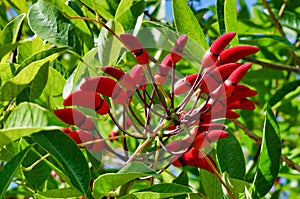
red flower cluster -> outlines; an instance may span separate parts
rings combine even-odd
[[[78,91],[71,93],[64,101],[64,106],[79,106],[92,109],[99,115],[108,114],[112,121],[124,135],[143,140],[154,138],[159,142],[160,148],[156,144],[144,146],[151,148],[159,149],[172,155],[172,164],[178,167],[189,165],[205,169],[213,173],[218,170],[212,158],[202,152],[201,148],[206,147],[217,140],[228,136],[224,125],[216,123],[215,120],[230,118],[236,118],[240,117],[233,109],[241,109],[252,110],[256,106],[247,98],[257,95],[256,91],[239,83],[251,66],[251,63],[235,63],[246,56],[256,53],[260,49],[252,46],[238,46],[225,49],[236,33],[231,32],[223,35],[216,40],[204,56],[202,62],[202,66],[199,73],[190,75],[180,79],[175,76],[176,65],[181,59],[188,39],[185,34],[179,37],[170,53],[159,62],[150,56],[139,40],[131,34],[121,34],[118,38],[133,55],[138,63],[128,73],[118,68],[103,65],[100,70],[105,74],[100,76],[87,78]],[[56,115],[67,124],[74,125],[81,129],[76,131],[76,136],[74,132],[68,133],[77,143],[81,143],[76,137],[79,133],[83,135],[91,131],[98,131],[93,121],[75,108],[66,108],[54,111]],[[111,113],[110,103],[114,103],[122,110],[123,123]],[[161,154],[157,156],[156,152],[151,151],[148,155],[149,160],[164,160],[167,158]],[[143,118],[132,109],[139,102],[143,110]],[[171,78],[171,88],[166,89],[162,86]],[[86,136],[84,141],[99,139],[101,137]],[[160,64],[150,68],[150,60]],[[171,139],[179,135],[186,135],[180,140]],[[122,157],[125,161],[132,158]],[[129,117],[129,123],[124,119]],[[181,99],[179,103],[175,98]],[[94,146],[85,147],[92,149]],[[130,130],[128,123],[132,126]],[[109,103],[106,99],[111,99]]]

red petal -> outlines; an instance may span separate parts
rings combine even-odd
[[[187,42],[188,37],[186,36],[188,35],[181,35],[176,42],[174,47],[173,47],[171,55],[171,59],[173,63],[177,63],[181,58],[183,53],[183,50]]]

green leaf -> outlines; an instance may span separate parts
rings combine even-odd
[[[26,171],[24,170],[23,172],[26,179],[26,182],[30,188],[38,192],[38,190],[43,188],[44,184],[46,181],[51,175],[51,173],[52,169],[43,161],[42,161],[31,169],[32,170]],[[40,159],[40,156],[35,153],[31,150],[32,151],[29,151],[22,163],[23,167],[28,167],[30,166]]]
[[[42,38],[58,46],[69,46],[76,52],[80,54],[82,50],[81,43],[75,30],[75,28],[69,19],[65,18],[65,16],[58,10],[55,7],[44,1],[40,0],[30,8],[28,16],[29,21],[29,25],[31,29],[34,33],[38,35]]]
[[[25,102],[20,104],[17,108],[15,108],[8,118],[5,125],[3,129],[0,130],[0,148],[8,144],[13,141],[25,136],[28,136],[33,133],[38,132],[42,130],[46,130],[57,129],[66,125],[60,121],[53,113],[35,104]]]
[[[18,74],[14,77],[6,82],[5,83],[0,89],[0,100],[3,101],[10,101],[21,93],[21,91],[27,87],[34,79],[41,69],[41,68],[50,66],[49,65],[49,63],[44,60],[40,60],[32,63],[25,68]]]
[[[123,46],[107,29],[103,28],[102,27],[98,40],[98,54],[100,65],[103,66],[114,65],[116,62],[119,56],[119,54]],[[111,20],[106,23],[107,26],[117,33],[119,33],[123,32],[123,29],[121,25],[117,22],[115,22]]]
[[[226,185],[233,193],[236,199],[237,198],[247,198],[248,189],[250,188],[250,184],[248,182],[241,180],[230,178],[227,177],[225,173],[225,176],[223,176],[223,179]]]
[[[180,33],[187,34],[188,37],[194,40],[199,44],[205,49],[208,49],[208,45],[204,34],[196,18],[185,0],[173,0],[172,3],[173,13],[174,17],[174,21],[176,28],[176,30]]]
[[[38,133],[32,134],[31,137],[45,150],[52,156],[61,167],[64,173],[70,180],[73,186],[85,196],[89,195],[89,186],[91,177],[90,172],[87,161],[82,153],[75,143],[70,137],[58,130],[54,131],[42,131]]]
[[[172,181],[174,183],[188,186],[189,179],[186,171],[182,171],[178,177]]]
[[[290,82],[286,84],[281,88],[277,90],[275,94],[270,98],[269,102],[270,106],[274,106],[275,105],[279,102],[288,94],[296,90],[300,85],[300,80],[295,80],[297,81]]]
[[[279,170],[280,166],[281,156],[281,147],[280,134],[279,127],[270,105],[267,104],[264,125],[262,140],[261,152],[260,153],[257,171],[254,182],[253,181],[254,189],[255,187],[253,197],[260,198],[266,195],[269,191],[273,185],[278,175]]]
[[[236,0],[225,0],[224,9],[224,20],[226,31],[227,32],[237,32],[238,27],[237,26],[237,13]],[[234,46],[239,44],[238,40],[238,36],[236,36],[231,42]]]
[[[299,32],[300,28],[300,20],[299,13],[295,12],[290,12],[292,11],[285,10],[279,18],[278,16],[278,20],[282,25],[292,29],[298,32]],[[276,13],[278,13],[278,10],[275,10]]]
[[[17,36],[22,23],[25,17],[25,14],[22,14],[20,15],[11,21],[4,27],[0,33],[0,46],[1,48],[0,59],[6,54],[12,50],[17,47],[18,44],[14,42],[16,42]]]
[[[122,0],[121,1],[118,6],[115,16],[115,21],[119,22],[122,26],[123,26],[124,30],[129,30],[134,29],[137,21],[137,18],[144,12],[145,6],[146,5],[144,1],[123,0]]]
[[[22,62],[26,59],[43,50],[45,50],[46,45],[45,45],[43,41],[40,37],[37,37],[32,40],[25,42],[20,43],[18,47],[17,63],[21,63]],[[56,48],[52,49],[54,48],[50,49],[48,50],[53,50]]]
[[[224,7],[225,1],[223,0],[217,0],[216,3],[217,18],[219,27],[219,30],[220,34],[224,34],[226,32],[225,21],[225,14]]]
[[[0,86],[4,84],[7,81],[13,77],[16,70],[19,66],[19,65],[11,63],[0,63]]]
[[[119,199],[158,199],[171,198],[177,196],[187,194],[185,193],[164,193],[142,192],[135,192],[137,193],[132,193],[124,196]]]
[[[160,193],[186,193],[190,193],[192,192],[190,188],[187,186],[171,183],[160,183],[162,184],[157,184],[152,186],[149,188],[142,190],[143,191],[148,191]]]
[[[213,199],[218,199],[223,198],[223,195],[222,188],[221,184],[216,176],[205,170],[201,169],[200,172],[200,182],[201,190],[205,193],[204,195],[208,197],[206,198]]]
[[[135,179],[149,175],[150,174],[140,173],[105,173],[107,174],[100,175],[94,182],[93,191],[95,199],[96,198],[101,198],[101,197],[106,195],[111,191],[115,190],[116,189],[120,186],[129,182]]]
[[[102,17],[108,21],[109,20],[114,19],[114,16],[118,7],[120,0],[81,0],[81,2],[85,4],[88,7],[92,9],[97,11],[97,12],[101,14]]]
[[[0,198],[4,198],[6,192],[17,170],[20,166],[27,153],[31,147],[29,147],[23,150],[6,163],[6,164],[0,171]]]
[[[21,25],[26,15],[25,14],[21,14],[14,19],[9,22],[0,33],[0,46],[4,45],[5,44],[11,44],[16,42],[17,36]]]
[[[123,167],[118,173],[136,173],[134,172],[140,173],[144,173],[149,175],[158,176],[156,172],[148,167],[147,165],[142,162],[134,162],[136,161],[132,162]]]
[[[77,35],[79,40],[81,41],[82,45],[81,44],[82,49],[81,50],[85,52],[89,51],[94,45],[94,40],[90,30],[85,20],[71,20],[72,25],[75,29],[76,35]],[[72,7],[67,5],[66,2],[67,1],[59,0],[46,0],[47,2],[53,6],[62,13],[66,16],[78,16],[78,14],[72,8]],[[95,0],[98,1],[103,1],[101,0]]]
[[[230,133],[228,137],[219,140],[217,144],[217,154],[219,163],[222,170],[222,172],[226,172],[229,174],[230,178],[233,178],[243,180],[245,175],[245,161],[243,152],[241,148],[241,146],[235,136],[231,133]]]
[[[59,48],[53,48],[37,52],[31,56],[23,60],[25,61],[22,61],[19,68],[17,72],[19,72],[30,64],[34,62],[39,60],[43,60],[51,62],[61,55],[62,54],[67,51],[68,47],[61,47]]]
[[[39,97],[42,93],[47,83],[49,74],[49,66],[48,64],[44,64],[40,69],[35,77],[32,82],[30,88],[30,101]]]
[[[57,198],[66,199],[64,198],[78,197],[82,196],[82,193],[75,189],[71,187],[67,187],[69,188],[57,189],[53,189],[42,192],[39,192],[36,194],[37,198],[45,199],[49,198],[50,199]]]

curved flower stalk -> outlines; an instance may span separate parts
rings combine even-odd
[[[256,91],[240,83],[241,80],[250,68],[252,63],[243,63],[237,62],[244,57],[256,53],[259,49],[253,46],[238,46],[225,49],[235,35],[234,31],[223,35],[217,39],[203,57],[202,67],[198,73],[179,78],[175,74],[176,66],[182,58],[188,39],[187,35],[181,35],[175,43],[173,49],[162,60],[158,66],[150,67],[152,58],[137,37],[129,34],[120,34],[119,39],[135,58],[138,64],[132,67],[130,71],[125,71],[112,66],[100,66],[103,75],[95,77],[88,77],[80,87],[80,89],[72,93],[65,99],[64,104],[67,108],[55,111],[56,115],[66,123],[75,126],[80,130],[68,133],[78,144],[88,141],[101,138],[94,135],[88,136],[88,131],[98,132],[97,125],[76,108],[81,107],[93,110],[101,117],[107,114],[115,126],[108,137],[115,142],[120,142],[126,152],[122,155],[122,160],[127,163],[131,161],[143,161],[155,169],[162,165],[163,161],[178,167],[189,165],[204,169],[212,173],[218,172],[217,166],[211,157],[201,150],[218,140],[228,136],[224,125],[216,122],[228,118],[238,118],[239,114],[234,111],[237,109],[254,110],[255,104],[247,98],[257,95]],[[127,142],[128,137],[136,138],[139,145],[134,151],[128,151]],[[104,147],[87,145],[85,147],[95,151]],[[171,82],[171,87],[166,86],[167,81]],[[78,141],[78,137],[82,138],[82,142]],[[108,152],[116,153],[112,149]]]

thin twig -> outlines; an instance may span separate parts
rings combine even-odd
[[[275,15],[272,10],[268,2],[266,1],[268,0],[262,0],[263,3],[268,11],[268,12],[273,23],[275,27],[278,31],[281,36],[281,37],[286,38],[286,36],[283,30],[282,26],[279,22],[275,16]],[[299,66],[300,66],[300,59],[298,58],[293,50],[289,50],[290,53],[295,63]]]
[[[246,58],[242,58],[246,61],[247,61],[260,65],[265,68],[269,68],[279,70],[284,70],[290,72],[294,72],[300,74],[300,68],[296,67],[286,66],[288,65],[275,64],[262,61],[248,57]]]
[[[262,141],[262,138],[261,138],[254,133],[250,130],[243,124],[237,120],[235,119],[230,120],[238,127],[244,131],[246,135],[248,135],[251,139],[255,140],[255,142],[259,145],[261,145]],[[300,166],[290,159],[285,155],[281,155],[281,160],[286,163],[289,167],[299,172],[300,172]]]

